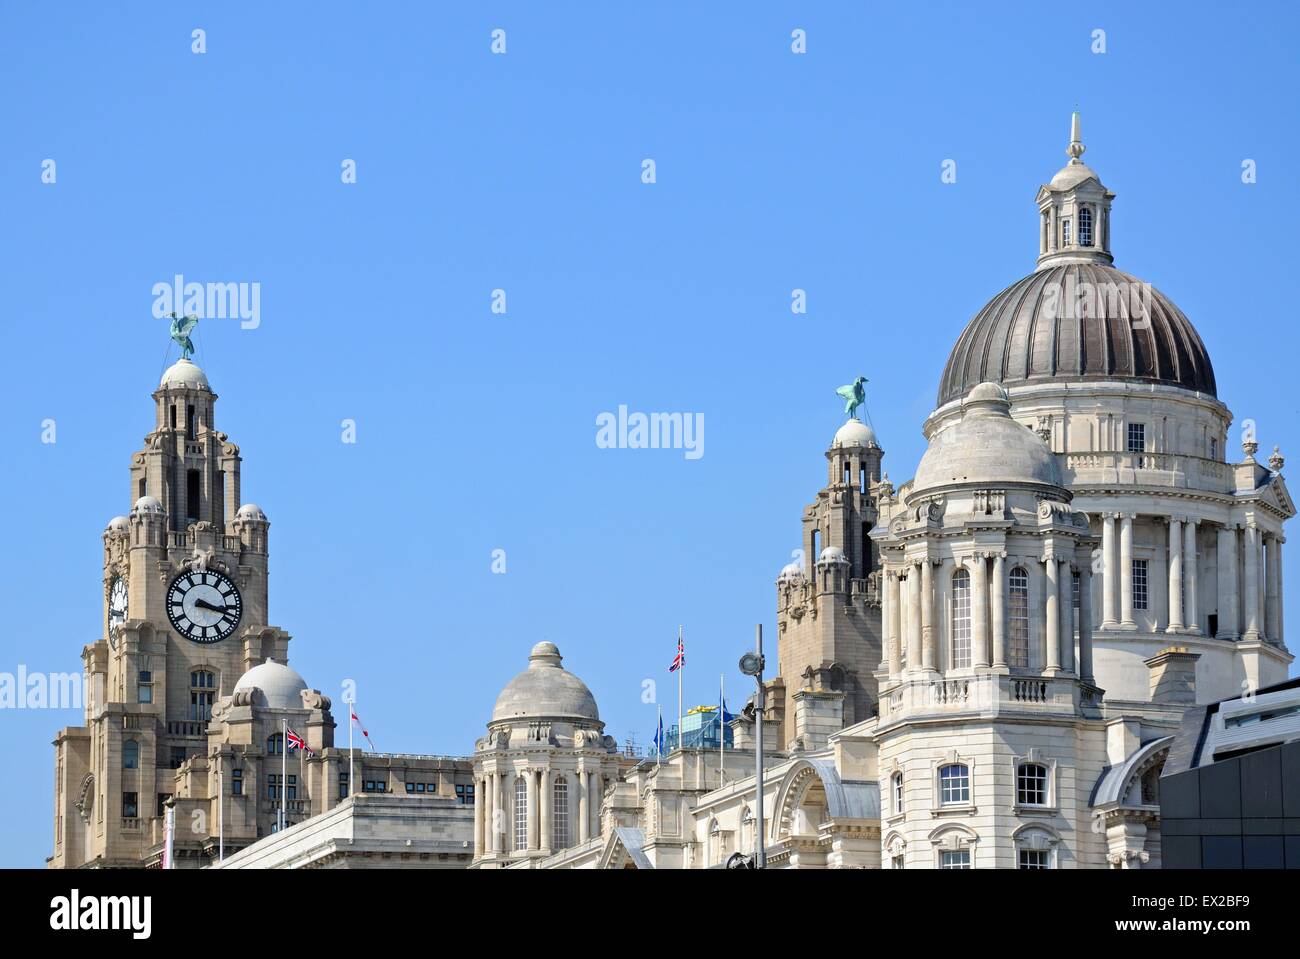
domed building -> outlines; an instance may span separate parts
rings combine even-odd
[[[1212,702],[1285,679],[1292,659],[1282,637],[1282,526],[1296,511],[1281,476],[1282,458],[1276,454],[1264,465],[1254,458],[1259,446],[1249,420],[1241,426],[1241,460],[1230,460],[1232,413],[1219,397],[1211,357],[1192,323],[1164,293],[1112,265],[1111,192],[1081,159],[1085,149],[1075,113],[1067,165],[1038,191],[1039,251],[1036,270],[998,294],[965,326],[941,375],[936,407],[923,432],[933,443],[963,414],[963,401],[979,383],[994,382],[1008,390],[1013,420],[1043,436],[1092,532],[1102,540],[1096,561],[1103,580],[1093,599],[1098,677],[1110,700],[1148,701],[1149,690],[1144,662],[1174,640],[1194,656],[1198,702]]]
[[[615,738],[605,735],[594,696],[583,681],[564,668],[557,645],[543,641],[532,647],[527,667],[507,683],[496,700],[486,735],[476,743],[473,761],[475,784],[474,867],[526,866],[572,847],[601,844],[601,805],[607,789],[618,780],[619,761]]]

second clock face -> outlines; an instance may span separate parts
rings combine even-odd
[[[214,643],[229,637],[238,626],[242,615],[242,601],[238,589],[229,578],[217,571],[201,571],[183,572],[173,579],[168,588],[166,602],[169,619],[179,634],[197,643]]]
[[[128,591],[126,581],[119,576],[114,579],[110,587],[108,607],[108,637],[111,643],[115,648],[119,630],[128,617]]]

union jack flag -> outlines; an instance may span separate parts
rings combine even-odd
[[[314,751],[306,743],[304,739],[291,729],[287,729],[286,738],[289,750],[300,749],[304,751],[309,755],[314,755]]]
[[[684,646],[683,641],[679,639],[676,655],[670,667],[670,673],[675,672],[684,666],[685,661]]]

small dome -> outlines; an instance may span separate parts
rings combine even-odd
[[[129,528],[129,522],[127,517],[118,515],[112,518],[107,525],[106,529],[110,531],[121,532],[126,532]]]
[[[555,718],[599,722],[599,715],[595,699],[587,686],[576,676],[562,667],[562,658],[555,644],[543,641],[535,645],[530,654],[528,668],[513,678],[502,690],[493,709],[491,721],[497,722],[529,718]]]
[[[260,693],[255,700],[257,705],[264,708],[283,709],[300,709],[304,707],[300,693],[308,688],[306,682],[297,672],[286,665],[269,659],[247,671],[235,684],[234,691],[257,689]]]
[[[933,437],[918,466],[910,495],[939,487],[974,483],[1031,484],[1064,487],[1056,457],[1037,434],[1011,418],[1006,390],[994,383],[981,383],[973,388],[962,404],[963,412],[959,420]]]
[[[819,563],[832,562],[837,562],[848,563],[847,557],[842,548],[835,546],[829,546],[822,550],[818,561]]]
[[[240,520],[248,520],[267,521],[267,517],[260,507],[252,503],[246,503],[237,510],[236,518]]]
[[[187,359],[181,359],[166,370],[160,382],[160,388],[169,388],[211,391],[210,384],[202,369]]]
[[[836,433],[832,442],[832,448],[877,447],[877,441],[873,430],[868,426],[856,418],[850,418]]]
[[[778,577],[778,581],[791,581],[800,580],[804,578],[803,570],[797,562],[791,562],[782,568]]]
[[[1096,173],[1082,161],[1074,160],[1057,172],[1049,183],[1049,188],[1057,192],[1071,189],[1090,178],[1095,179],[1099,185],[1101,181]]]
[[[146,495],[138,499],[134,505],[132,511],[134,513],[150,513],[159,514],[163,513],[163,507],[159,500],[152,496]]]

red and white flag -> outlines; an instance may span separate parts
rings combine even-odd
[[[361,730],[363,736],[371,746],[372,750],[378,751],[377,750],[369,736],[368,730],[366,730],[362,722],[356,714],[355,711],[350,710],[350,717],[351,721],[356,723]]]
[[[676,655],[670,667],[670,673],[675,672],[683,667],[685,662],[684,645],[683,639],[679,638]]]

